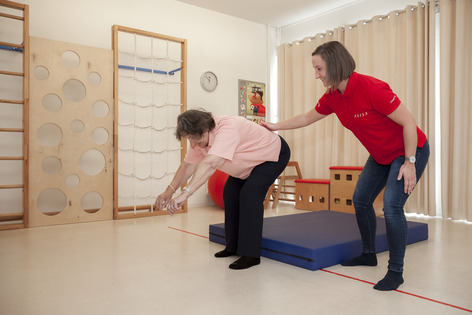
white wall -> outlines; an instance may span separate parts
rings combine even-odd
[[[305,20],[282,28],[281,33],[281,44],[301,40],[306,37],[311,37],[319,33],[323,33],[337,27],[356,23],[361,20],[369,20],[375,16],[380,15],[385,15],[392,11],[405,9],[407,5],[417,5],[419,0],[361,0],[354,3],[326,13],[321,15],[310,18]]]
[[[111,49],[112,25],[116,24],[171,36],[187,39],[188,43],[188,92],[188,108],[202,107],[216,114],[237,115],[238,97],[238,78],[268,83],[268,70],[267,61],[268,51],[267,30],[266,26],[171,0],[45,0],[16,0],[30,6],[30,35],[45,38],[107,49]],[[204,92],[199,83],[201,73],[208,69],[218,75],[219,85],[213,93]],[[190,206],[211,204],[205,184],[189,201]]]
[[[30,5],[30,35],[103,48],[111,49],[111,26],[117,24],[167,35],[188,39],[188,107],[203,107],[218,114],[237,114],[237,89],[238,79],[246,79],[262,82],[267,82],[267,33],[266,26],[171,0],[83,0],[79,1],[71,0],[28,0],[24,2]],[[200,74],[206,70],[210,70],[216,73],[219,79],[219,87],[212,93],[203,92],[199,84]]]

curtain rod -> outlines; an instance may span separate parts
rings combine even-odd
[[[386,15],[379,16],[375,16],[375,17],[369,20],[361,20],[355,24],[351,24],[344,26],[340,27],[342,33],[343,31],[344,33],[346,26],[349,30],[350,29],[357,27],[357,23],[362,22],[363,25],[367,25],[367,24],[372,22],[375,19],[379,19],[377,20],[382,21],[384,19],[389,19],[392,12],[393,13],[394,12],[396,16],[400,15],[401,14],[406,13],[407,9],[403,9],[405,10],[399,10],[393,11]],[[295,45],[299,45],[305,41],[306,40],[309,42],[319,36],[321,39],[325,36],[332,36],[334,32],[334,31],[331,30],[325,33],[319,33],[313,36],[300,40],[294,42],[287,45],[289,47],[290,47],[295,44]],[[439,7],[439,0],[435,0],[435,5],[438,10]],[[410,9],[412,11],[419,7],[415,6],[412,6]],[[425,8],[425,4],[423,3],[422,2],[421,8]],[[429,6],[432,1],[432,0],[427,2],[428,6]]]

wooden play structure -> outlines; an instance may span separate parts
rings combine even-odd
[[[295,208],[299,209],[315,211],[327,210],[329,209],[330,195],[330,180],[305,179],[295,180],[295,193],[296,191],[295,200]]]
[[[330,210],[351,213],[355,213],[352,197],[359,177],[362,171],[363,167],[357,166],[332,166],[330,169]],[[379,194],[373,204],[376,215],[379,216],[383,216],[383,200],[384,190]]]
[[[332,166],[330,169],[330,182],[332,184],[330,192],[330,210],[335,211],[350,213],[355,213],[352,199],[353,197],[354,190],[363,167],[352,166],[340,167],[336,166]]]
[[[314,211],[327,210],[349,213],[355,213],[352,197],[359,177],[363,168],[359,166],[332,166],[330,169],[330,179],[311,179],[295,180],[296,188],[295,207],[298,209]],[[377,216],[383,215],[382,209],[383,207],[383,199],[384,189],[374,201],[374,208]]]

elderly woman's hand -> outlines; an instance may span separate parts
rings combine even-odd
[[[170,200],[167,206],[167,211],[168,211],[170,215],[172,215],[176,212],[181,210],[183,205],[184,205],[189,196],[190,195],[186,192],[182,192],[180,195]]]
[[[155,205],[155,209],[158,210],[163,210],[168,204],[171,199],[173,194],[171,191],[167,190],[166,190],[156,198]]]

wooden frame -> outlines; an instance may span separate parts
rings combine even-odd
[[[28,155],[29,135],[29,77],[30,73],[29,60],[29,6],[27,5],[4,0],[0,0],[0,6],[12,9],[23,11],[23,16],[19,16],[11,14],[0,13],[0,18],[8,18],[23,21],[23,42],[21,45],[12,43],[0,42],[0,45],[13,48],[18,51],[23,53],[23,72],[0,71],[0,74],[10,76],[19,76],[23,77],[23,101],[2,99],[1,98],[0,103],[23,105],[23,129],[9,128],[1,128],[0,132],[18,132],[23,133],[23,151],[21,157],[4,156],[0,157],[0,160],[23,160],[23,175],[22,173],[23,184],[19,185],[1,185],[0,189],[23,189],[23,213],[12,213],[0,215],[0,230],[11,229],[24,228],[29,226],[29,211],[28,202],[29,198],[28,177],[29,179],[28,167],[29,153]],[[10,221],[22,221],[22,223],[3,223]]]
[[[118,105],[119,101],[118,88],[119,79],[118,72],[119,67],[118,60],[119,47],[118,38],[119,31],[131,34],[149,37],[152,39],[159,39],[181,44],[181,77],[182,81],[180,90],[181,112],[186,111],[187,107],[187,41],[183,39],[127,27],[118,25],[112,26],[112,43],[114,55],[114,115],[115,115],[113,136],[114,144],[114,182],[113,186],[114,198],[113,204],[114,212],[113,219],[122,219],[162,215],[167,214],[167,211],[151,211],[153,205],[119,206],[118,197],[118,127]],[[187,151],[187,141],[181,140],[181,162]],[[181,212],[187,212],[187,204],[185,204]],[[138,213],[134,210],[149,210],[146,212],[142,212]]]

